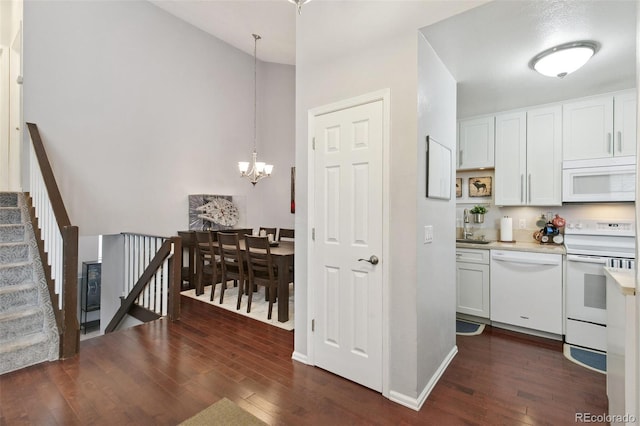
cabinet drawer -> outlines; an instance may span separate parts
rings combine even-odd
[[[456,261],[459,262],[477,263],[484,264],[489,264],[489,255],[490,251],[481,249],[462,249],[458,248],[456,251]]]

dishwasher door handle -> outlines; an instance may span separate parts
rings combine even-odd
[[[494,260],[509,263],[516,263],[532,265],[549,265],[556,266],[561,264],[561,261],[547,260],[526,259],[522,258],[505,256],[495,255],[491,258]]]

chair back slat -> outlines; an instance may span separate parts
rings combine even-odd
[[[248,265],[249,273],[252,274],[258,278],[263,278],[274,279],[275,272],[270,250],[270,245],[267,237],[261,237],[245,236]]]
[[[243,276],[243,258],[239,243],[240,238],[238,233],[234,233],[218,232],[217,236],[218,240],[219,253],[221,265],[226,275],[233,271]]]
[[[278,236],[278,241],[282,241],[283,237],[286,240],[294,240],[295,238],[295,230],[293,229],[280,228]]]

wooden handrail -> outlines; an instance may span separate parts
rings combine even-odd
[[[114,316],[105,329],[105,334],[114,331],[122,320],[132,307],[135,301],[140,295],[148,283],[162,265],[164,261],[171,253],[172,244],[177,244],[178,248],[180,245],[179,237],[173,237],[164,241],[162,245],[132,289],[128,296],[127,296]],[[169,274],[175,279],[175,266]],[[176,308],[172,298],[171,308],[172,312]],[[179,257],[181,252],[174,252],[174,258]],[[171,285],[170,293],[174,293],[174,289],[175,285]],[[178,283],[180,276],[180,271],[178,267]],[[179,309],[177,315],[179,319]],[[175,314],[170,315],[172,318]]]
[[[63,242],[62,253],[62,296],[63,306],[61,312],[56,301],[57,297],[52,297],[52,304],[56,317],[60,338],[59,356],[63,359],[68,358],[77,354],[79,350],[79,325],[77,317],[77,290],[78,250],[78,227],[71,224],[70,220],[44,147],[37,125],[33,123],[26,123],[28,128],[33,148],[48,196],[49,202]],[[43,266],[48,264],[47,255],[44,251],[44,246],[40,247],[42,242],[35,210],[34,209],[32,220],[37,237]],[[44,268],[47,273],[47,280],[50,294],[55,294],[50,268]]]
[[[63,233],[63,227],[72,226],[65,207],[52,169],[36,124],[32,123],[26,123],[30,134],[35,154],[39,164],[40,170],[44,180],[56,220],[61,233]]]

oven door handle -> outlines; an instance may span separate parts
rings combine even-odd
[[[604,265],[607,261],[606,257],[591,256],[575,255],[567,255],[567,261],[586,263],[600,264]]]

